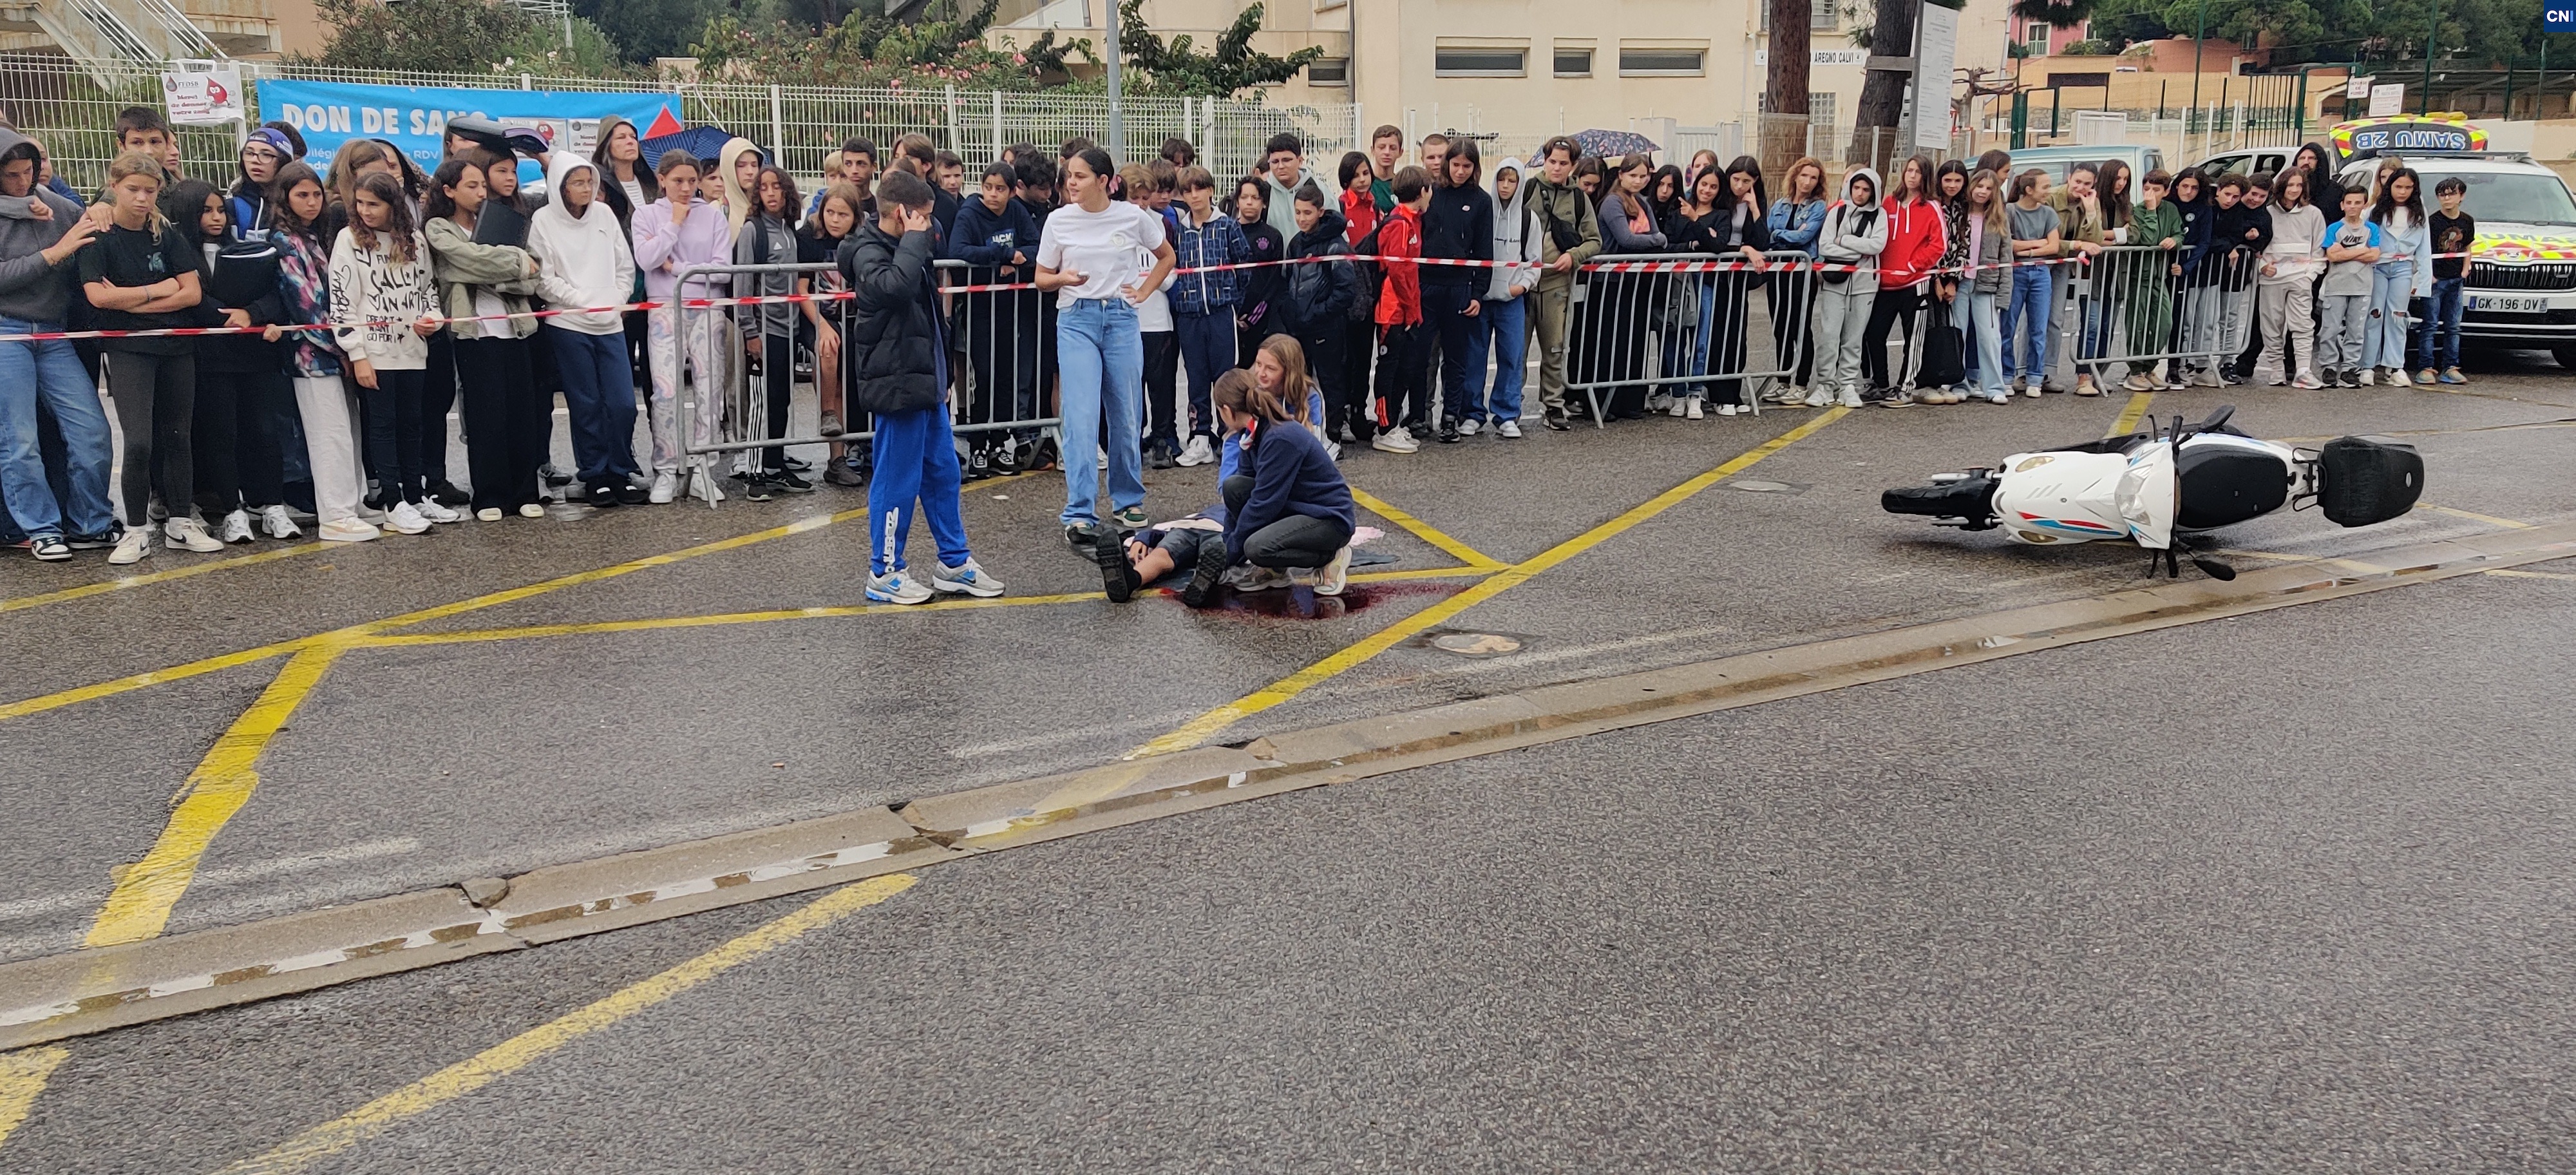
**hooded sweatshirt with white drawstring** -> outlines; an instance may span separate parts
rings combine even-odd
[[[1850,281],[1877,285],[1877,259],[1888,243],[1888,220],[1880,203],[1880,178],[1872,168],[1858,168],[1845,178],[1840,199],[1828,208],[1818,240],[1820,260],[1828,265],[1854,265],[1860,267]],[[1873,193],[1867,203],[1856,201],[1853,195],[1854,182],[1866,179]]]
[[[540,262],[539,285],[542,296],[559,313],[547,320],[557,327],[593,335],[620,334],[624,329],[622,313],[588,309],[624,304],[633,289],[636,268],[629,239],[610,206],[596,196],[575,215],[563,197],[565,181],[578,171],[592,172],[596,189],[597,168],[589,160],[567,152],[556,154],[548,177],[553,198],[531,217],[526,249]]]
[[[1528,294],[1537,285],[1542,273],[1540,266],[1543,239],[1527,200],[1531,170],[1519,159],[1504,159],[1495,165],[1493,173],[1497,181],[1507,169],[1521,179],[1509,200],[1496,200],[1492,253],[1496,265],[1483,300],[1497,301]]]

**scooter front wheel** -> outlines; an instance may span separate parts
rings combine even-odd
[[[1972,529],[1982,529],[1995,524],[1991,507],[1996,481],[1990,474],[1980,473],[1926,485],[1890,489],[1882,492],[1882,506],[1888,513],[1963,520],[1962,525]]]

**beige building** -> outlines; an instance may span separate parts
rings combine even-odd
[[[1273,0],[1255,47],[1276,54],[1319,45],[1326,55],[1301,78],[1272,92],[1275,103],[1358,103],[1362,125],[1398,124],[1416,138],[1435,129],[1494,134],[1504,149],[1525,150],[1546,135],[1592,128],[1637,129],[1660,141],[1669,134],[1694,142],[1746,121],[1759,108],[1767,59],[1766,6],[1759,0]],[[1861,88],[1867,54],[1851,45],[1844,30],[1869,19],[1867,6],[1816,0],[1811,29],[1811,117],[1817,122],[1847,128]],[[993,36],[998,43],[1023,43],[1052,26],[1059,41],[1084,37],[1100,45],[1107,0],[1004,0]],[[1956,65],[1995,71],[2005,66],[2010,27],[2003,0],[1970,0],[1959,22]],[[1144,0],[1144,19],[1166,38],[1185,32],[1204,47],[1243,7],[1225,0]]]

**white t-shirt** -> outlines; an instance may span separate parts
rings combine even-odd
[[[1057,272],[1079,272],[1086,276],[1083,282],[1061,288],[1058,293],[1059,308],[1069,307],[1078,300],[1122,297],[1123,288],[1138,281],[1151,266],[1151,254],[1166,241],[1161,217],[1125,201],[1112,201],[1108,208],[1094,214],[1077,205],[1066,205],[1050,213],[1044,223],[1037,264]]]
[[[652,202],[646,198],[644,189],[638,178],[618,181],[630,200],[630,209],[641,210]]]

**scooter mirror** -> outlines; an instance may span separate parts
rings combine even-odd
[[[2191,560],[2198,569],[2213,578],[2222,581],[2231,581],[2236,579],[2237,571],[2231,566],[2213,559],[2195,556]]]

